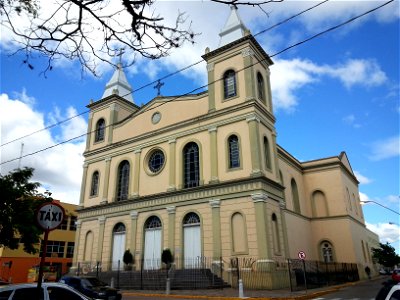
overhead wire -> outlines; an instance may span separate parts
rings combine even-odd
[[[140,87],[132,91],[121,96],[124,97],[148,87],[153,85],[160,81],[161,81],[173,76],[193,67],[198,64],[202,63],[205,60],[200,60],[191,64],[159,78]],[[0,147],[7,145],[30,136],[45,130],[47,130],[60,125],[68,121],[85,114],[91,110],[87,110],[83,112],[68,118],[49,125],[43,128],[30,133],[12,140],[4,143],[0,145]],[[265,29],[253,35],[254,37],[261,34],[273,29],[305,13],[329,1],[330,0],[325,0],[304,10]]]
[[[295,47],[305,43],[314,39],[322,35],[339,28],[352,22],[387,5],[396,0],[390,0],[380,5],[361,14],[351,18],[339,24],[329,28],[303,40],[281,50],[268,57],[270,58],[274,57]],[[132,116],[137,116],[145,112],[147,112],[166,104],[179,99],[185,96],[190,95],[199,90],[216,83],[222,80],[224,78],[220,78],[202,86],[196,88],[186,93],[172,98],[159,104],[160,105],[145,110],[134,113],[127,117],[128,118]],[[19,157],[0,163],[1,165],[15,161],[19,159],[34,155],[41,152],[45,151],[58,146],[80,138],[86,135],[89,135],[95,132],[97,130],[93,130],[83,134],[47,147],[25,155],[21,157]],[[267,59],[267,58],[260,60],[255,63],[245,67],[237,71],[236,73],[243,71],[248,68],[252,67],[257,64]],[[119,121],[112,124],[107,125],[105,128],[115,125],[123,121]]]

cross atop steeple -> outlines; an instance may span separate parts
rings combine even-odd
[[[156,86],[155,84],[154,89],[157,89],[158,93],[157,91],[157,96],[159,96],[162,94],[160,93],[161,87],[165,84],[159,80],[158,79]]]
[[[119,64],[122,65],[122,56],[125,52],[124,53],[125,48],[120,48],[119,51],[119,53],[115,55],[118,56],[119,56]]]

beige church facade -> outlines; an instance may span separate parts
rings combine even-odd
[[[75,248],[74,263],[99,262],[114,268],[127,248],[133,253],[137,262],[143,259],[145,269],[159,268],[162,249],[169,248],[181,267],[192,268],[203,258],[227,261],[232,257],[255,257],[259,267],[271,268],[275,262],[297,257],[300,252],[305,253],[307,260],[356,263],[362,271],[367,264],[372,270],[371,248],[377,245],[378,237],[366,228],[359,197],[358,183],[345,153],[312,161],[300,162],[276,143],[276,132],[270,81],[270,67],[273,62],[243,24],[233,8],[225,27],[220,34],[221,42],[218,48],[211,51],[207,48],[203,57],[207,64],[208,90],[202,93],[173,97],[159,96],[140,108],[133,103],[132,89],[121,68],[117,69],[107,85],[102,100],[88,104],[90,112]]]

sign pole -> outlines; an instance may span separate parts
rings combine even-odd
[[[49,231],[53,230],[59,227],[64,220],[65,212],[63,207],[57,203],[53,202],[48,202],[43,204],[37,209],[36,213],[36,217],[37,225],[44,230],[44,234],[42,254],[40,262],[39,269],[37,288],[38,298],[42,294],[41,290],[43,278],[43,271],[47,250]]]
[[[38,283],[37,285],[38,293],[40,293],[42,283],[43,279],[43,269],[45,262],[45,256],[46,258],[48,240],[49,230],[45,230],[44,234],[44,238],[43,245],[42,254],[39,267]]]

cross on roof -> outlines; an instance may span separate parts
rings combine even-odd
[[[155,84],[154,89],[157,89],[158,90],[157,95],[158,96],[160,96],[160,93],[161,87],[165,84],[163,83],[159,80],[158,79],[156,86]]]

